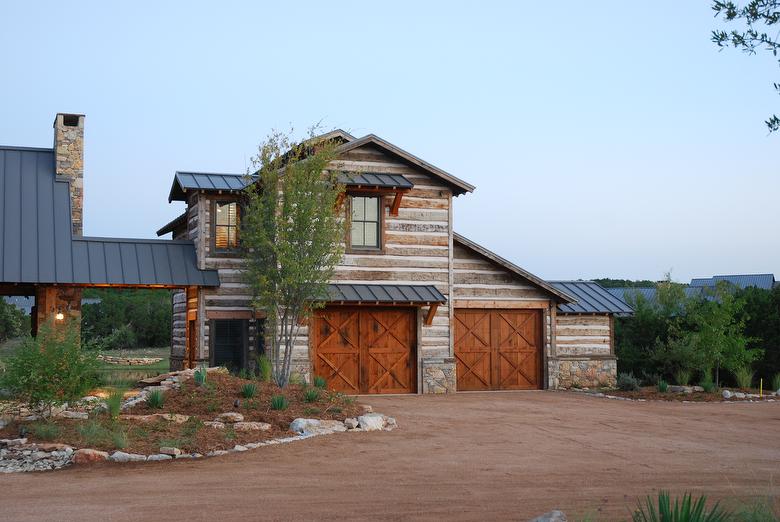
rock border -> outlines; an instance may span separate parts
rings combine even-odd
[[[758,394],[747,394],[740,392],[733,392],[727,389],[723,389],[722,394],[723,400],[715,401],[699,401],[681,400],[683,401],[672,400],[633,398],[611,395],[607,393],[584,389],[571,389],[562,391],[575,392],[584,395],[600,398],[633,402],[653,402],[694,404],[721,404],[726,403],[730,404],[755,403],[780,402],[774,398],[761,399]],[[764,395],[767,397],[778,397],[778,392],[769,392]],[[740,399],[738,400],[727,400],[732,398]],[[690,387],[694,389],[699,387]],[[686,392],[677,392],[681,394]]]

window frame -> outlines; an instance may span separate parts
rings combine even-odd
[[[234,255],[240,250],[241,240],[241,234],[240,232],[243,209],[242,201],[238,198],[220,198],[211,200],[210,211],[211,215],[210,222],[210,244],[212,256],[229,256]],[[219,248],[216,244],[217,226],[230,227],[234,225],[217,225],[217,205],[234,204],[236,204],[236,213],[237,221],[234,226],[236,231],[236,247]]]
[[[347,191],[346,220],[347,222],[345,244],[345,252],[359,254],[385,254],[385,211],[386,207],[384,194],[373,192],[359,192]],[[375,198],[378,200],[378,217],[377,246],[352,246],[352,209],[354,197]]]

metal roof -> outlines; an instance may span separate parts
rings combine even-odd
[[[327,301],[343,303],[402,304],[442,304],[447,302],[445,297],[434,285],[409,285],[375,284],[366,285],[360,284],[329,284]]]
[[[618,287],[606,289],[608,292],[631,306],[635,303],[636,299],[640,297],[652,304],[657,304],[657,289],[644,287]],[[702,295],[703,287],[683,287],[685,297],[696,297]]]
[[[177,171],[169,194],[169,202],[175,200],[182,201],[186,200],[186,192],[190,190],[220,191],[223,192],[236,192],[242,190],[248,185],[246,174],[213,173],[187,172]]]
[[[181,225],[185,224],[187,215],[186,209],[183,213],[178,216],[162,227],[156,232],[157,236],[161,236],[167,233],[172,232]]]
[[[72,234],[69,181],[56,178],[53,149],[43,149],[0,147],[0,258],[0,283],[29,284],[121,284],[129,285],[202,286],[219,285],[217,271],[201,271],[197,269],[193,242],[137,239],[74,238]]]
[[[726,281],[740,288],[753,287],[770,290],[775,286],[775,278],[773,274],[738,274],[736,275],[718,275],[708,278],[695,278],[691,280],[690,287],[714,287],[718,281]]]
[[[338,182],[347,186],[353,187],[357,186],[362,187],[374,187],[398,189],[410,189],[414,186],[412,182],[400,174],[379,173],[371,173],[341,172],[338,178]]]
[[[576,303],[559,304],[557,308],[560,313],[584,313],[630,315],[634,310],[620,298],[614,295],[597,283],[590,281],[551,281],[552,285],[562,291],[576,298]]]

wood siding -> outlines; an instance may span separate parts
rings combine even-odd
[[[609,315],[562,314],[558,313],[556,320],[556,345],[558,357],[609,356],[614,354],[611,341],[612,337],[611,320]]]

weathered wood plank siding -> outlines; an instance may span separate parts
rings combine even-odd
[[[556,338],[557,346],[557,352],[559,356],[609,355],[613,353],[611,345],[611,325],[610,316],[604,315],[561,314],[557,314],[556,326],[557,334]]]

